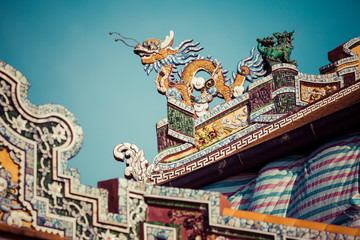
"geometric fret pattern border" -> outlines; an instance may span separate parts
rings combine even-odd
[[[339,91],[292,114],[288,116],[271,123],[269,123],[257,130],[241,138],[236,140],[225,146],[218,149],[218,151],[215,151],[208,155],[198,158],[198,159],[185,164],[178,164],[181,166],[176,168],[166,170],[159,174],[154,174],[152,179],[154,184],[157,184],[168,181],[177,177],[193,171],[220,160],[240,150],[250,144],[296,121],[313,112],[318,110],[323,107],[335,101],[339,100],[343,97],[359,89],[360,87],[360,82],[355,83],[355,84],[343,89]]]

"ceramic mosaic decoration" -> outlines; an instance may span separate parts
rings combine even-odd
[[[274,37],[268,37],[258,40],[257,48],[261,54],[255,54],[255,47],[250,52],[250,56],[240,61],[232,77],[227,77],[227,72],[218,60],[200,56],[201,47],[192,40],[186,40],[173,48],[175,32],[171,31],[164,41],[149,39],[134,47],[134,53],[140,56],[145,72],[149,75],[153,70],[157,73],[155,82],[159,92],[167,96],[168,108],[168,118],[159,121],[156,128],[159,152],[151,164],[146,160],[145,155],[132,144],[120,144],[114,148],[114,157],[121,161],[126,160],[128,166],[125,175],[138,181],[159,185],[182,186],[176,183],[180,178],[185,179],[188,174],[218,163],[269,137],[302,120],[306,116],[312,116],[323,110],[334,101],[340,101],[346,95],[357,91],[359,87],[358,56],[360,38],[355,38],[342,45],[344,56],[321,69],[322,75],[311,75],[298,72],[296,61],[290,59],[294,32],[273,33]],[[223,103],[209,110],[209,105],[216,98],[224,99]],[[209,78],[196,77],[198,72],[206,72]],[[123,155],[125,151],[132,151],[131,157]],[[121,35],[119,40],[125,41],[120,33],[110,33]],[[196,96],[196,90],[201,95]]]
[[[359,100],[359,87],[358,58],[360,37],[343,44],[342,49],[349,55],[321,69],[323,75],[315,76],[298,73],[289,52],[278,55],[284,63],[270,64],[271,72],[267,69],[261,55],[252,50],[249,57],[239,62],[237,72],[232,79],[228,79],[219,61],[199,57],[200,47],[191,40],[182,42],[178,47],[172,49],[173,31],[164,41],[150,39],[135,47],[135,53],[140,56],[147,72],[157,71],[157,89],[167,96],[168,118],[158,122],[157,129],[159,144],[159,154],[150,165],[143,153],[133,144],[125,143],[116,147],[114,153],[117,158],[127,162],[126,176],[133,177],[136,182],[120,178],[99,182],[98,188],[81,184],[78,170],[68,167],[68,159],[76,155],[82,144],[82,129],[74,116],[64,107],[53,104],[38,106],[31,104],[27,98],[27,91],[30,85],[26,78],[18,70],[0,60],[0,234],[5,234],[10,239],[35,239],[79,239],[150,239],[154,240],[199,239],[352,239],[360,238],[360,232],[354,224],[342,226],[283,217],[255,212],[256,200],[252,212],[237,207],[247,201],[240,191],[228,201],[225,196],[218,192],[162,186],[157,185],[198,170],[214,162],[218,162],[217,172],[226,171],[226,158],[277,131],[296,122],[329,105],[340,102],[348,97]],[[224,103],[211,109],[207,105],[216,97],[224,99]],[[210,77],[206,81],[195,76],[199,70],[209,73]],[[354,208],[358,207],[358,196],[353,196],[350,202]],[[278,61],[276,55],[270,54],[271,59],[264,57],[265,61]],[[288,36],[288,32],[274,36],[278,39]],[[200,97],[195,97],[191,91],[201,91]],[[357,215],[353,214],[351,222],[358,223]],[[176,66],[184,66],[183,70],[174,70]],[[179,72],[179,79],[170,76]],[[245,91],[245,81],[250,84]],[[293,213],[296,218],[301,212]],[[356,136],[351,142],[358,142]],[[264,173],[272,170],[268,168]]]

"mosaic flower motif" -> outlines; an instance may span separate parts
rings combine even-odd
[[[217,136],[218,138],[218,134],[217,131],[209,131],[209,134],[208,135],[211,140],[216,138]]]
[[[109,228],[105,233],[101,233],[101,235],[102,239],[107,240],[117,240],[116,236],[114,234],[110,233]]]
[[[48,184],[49,192],[49,194],[53,196],[54,197],[61,197],[62,195],[62,186],[57,182],[53,182],[50,184]]]
[[[204,146],[202,145],[206,144],[206,139],[204,137],[200,137],[196,139],[199,146],[197,147]]]
[[[17,130],[18,133],[21,133],[21,131],[25,131],[27,130],[26,125],[27,121],[21,118],[21,114],[20,116],[19,114],[17,118],[12,117],[12,124],[13,128]]]
[[[52,127],[53,135],[52,133],[52,138],[56,140],[60,143],[62,140],[66,140],[66,133],[64,128],[60,126],[60,124],[59,124],[57,125],[55,126],[57,127]]]

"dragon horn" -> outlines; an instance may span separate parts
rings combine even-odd
[[[171,46],[173,42],[174,38],[174,32],[171,30],[168,37],[167,35],[165,39],[163,42],[162,42],[160,46],[161,48],[162,49],[168,46]]]

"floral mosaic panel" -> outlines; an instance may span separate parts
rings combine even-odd
[[[308,102],[306,103],[311,103],[331,94],[335,91],[340,88],[340,84],[339,82],[323,84],[317,84],[306,82],[301,82],[301,91],[300,89],[301,95],[301,101]]]
[[[202,149],[220,140],[225,138],[234,133],[248,126],[248,107],[249,106],[245,105],[230,112],[205,125],[197,129],[195,134],[196,140],[196,146],[198,149]]]

